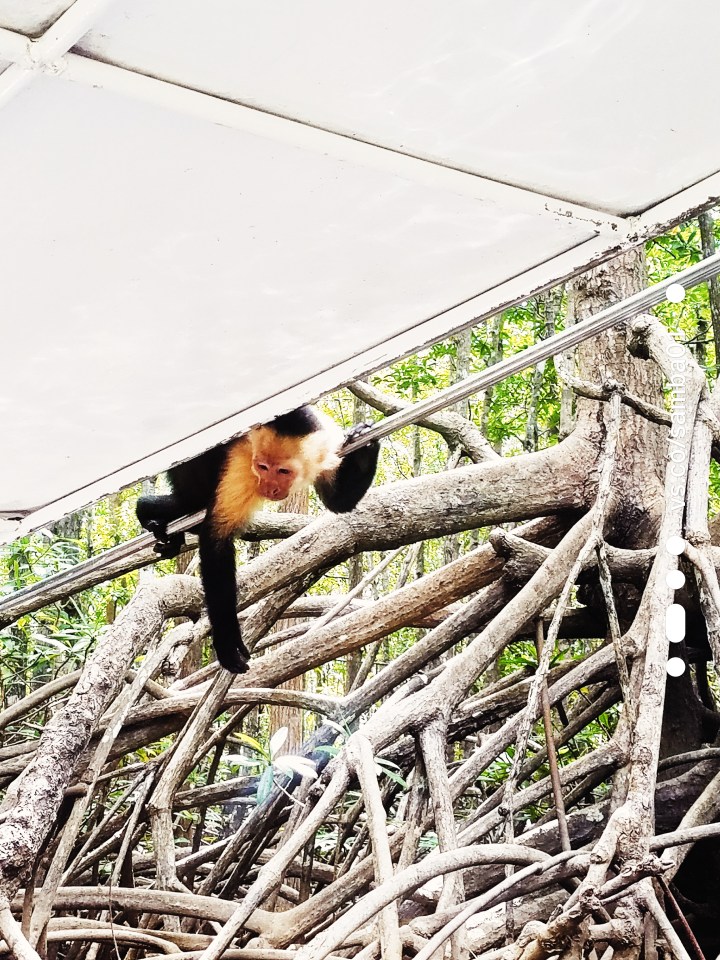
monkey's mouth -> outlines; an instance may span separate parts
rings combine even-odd
[[[261,490],[261,495],[266,499],[271,501],[278,502],[284,500],[288,495],[288,493],[282,492],[262,492]]]

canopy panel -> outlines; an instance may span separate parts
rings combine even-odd
[[[345,4],[332,0],[276,0],[258,12],[257,5],[229,0],[160,0],[147,4],[118,2],[78,46],[92,56],[288,117],[491,178],[622,215],[636,213],[718,170],[719,134],[705,113],[709,104],[696,92],[702,69],[696,58],[698,38],[720,31],[720,7],[705,2],[689,4],[679,15],[677,3],[552,2],[499,4],[493,0],[461,0],[449,6],[439,1]]]
[[[711,89],[697,79],[715,70],[713,51],[696,39],[720,27],[720,6],[701,0],[679,15],[676,3],[641,0],[625,7],[589,0],[512,6],[469,0],[352,5],[322,0],[285,0],[263,5],[237,0],[0,0],[0,162],[3,280],[0,397],[0,538],[9,539],[179,460],[483,317],[650,235],[718,196],[720,141]]]

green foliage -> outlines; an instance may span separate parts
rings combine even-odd
[[[517,453],[522,449],[534,370],[531,368],[505,380],[492,388],[485,419],[486,434],[488,439],[505,454]],[[478,327],[473,336],[473,348],[482,359],[479,369],[490,366],[500,358],[515,354],[544,338],[546,330],[546,304],[544,298],[535,298],[506,310],[503,314],[496,355],[487,339],[487,325]],[[556,443],[559,418],[559,387],[553,362],[542,365],[542,377],[537,403],[537,417],[540,448]]]
[[[683,301],[679,304],[664,302],[654,308],[654,313],[662,320],[677,339],[687,344],[711,377],[717,376],[717,361],[715,354],[707,283],[703,283],[687,289]],[[702,260],[702,246],[698,221],[694,219],[673,229],[646,244],[646,256],[648,279],[651,283],[658,282]],[[714,220],[715,243],[720,242],[720,221]]]
[[[720,511],[720,466],[716,461],[712,460],[710,466],[710,482],[709,486],[710,502],[710,512],[712,516],[716,516]]]
[[[487,398],[472,398],[470,402],[471,419],[479,426],[483,426],[488,439],[506,453],[519,452],[522,448],[533,373],[531,369],[511,377],[494,387]],[[457,356],[457,338],[449,338],[397,363],[373,379],[373,383],[384,391],[412,402],[423,399],[452,383]],[[507,310],[503,314],[498,341],[493,344],[489,324],[482,324],[471,331],[470,375],[491,365],[501,357],[516,353],[542,338],[546,331],[546,304],[544,298],[535,298]],[[556,442],[559,417],[559,387],[554,366],[551,362],[544,365],[537,407],[540,448]],[[428,440],[423,435],[423,465],[432,471],[438,453],[427,451]],[[393,440],[409,446],[412,427],[394,436]],[[438,450],[443,456],[442,444]]]
[[[0,631],[0,683],[3,703],[24,696],[35,687],[60,674],[69,672],[82,666],[99,633],[133,595],[138,574],[132,573],[22,617],[10,627]],[[73,566],[138,533],[134,510],[135,490],[127,490],[102,501],[57,525],[54,532],[46,529],[0,547],[0,596],[8,595]],[[73,529],[73,535],[66,534],[67,529]]]

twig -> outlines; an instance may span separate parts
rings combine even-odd
[[[516,741],[516,749],[507,782],[505,802],[509,803],[517,785],[520,768],[524,758],[531,729],[536,713],[542,685],[545,681],[562,620],[569,604],[571,593],[580,573],[586,565],[602,535],[602,529],[611,494],[620,421],[620,399],[616,394],[610,405],[611,419],[606,438],[596,500],[591,515],[591,528],[588,538],[581,547],[560,594],[548,631],[547,639],[529,692],[528,703],[521,716],[521,722]]]
[[[690,844],[700,840],[715,838],[720,836],[720,823],[710,823],[697,826],[690,826],[667,833],[655,836],[650,843],[650,850],[665,849],[674,846]],[[720,787],[720,782],[715,785]]]
[[[569,851],[571,846],[558,768],[547,682],[545,678],[541,691],[541,700],[548,762],[561,844],[561,848],[565,851]],[[536,642],[538,661],[542,658],[544,640],[543,622],[539,618],[536,624]]]
[[[695,568],[701,608],[706,621],[708,639],[713,656],[716,671],[720,671],[720,585],[710,552],[711,541],[708,523],[709,500],[707,479],[712,453],[712,433],[710,428],[699,416],[695,423],[688,467],[686,507],[685,553]],[[720,378],[715,384],[709,406],[720,406]]]
[[[506,862],[524,864],[550,860],[545,854],[520,845],[484,844],[431,855],[396,875],[391,882],[373,890],[355,904],[335,923],[297,953],[297,960],[325,960],[331,952],[340,947],[349,935],[371,919],[389,903],[417,888],[432,878],[473,866]]]
[[[705,960],[704,954],[681,908],[664,877],[661,875],[657,877],[657,881],[662,889],[665,897],[672,907],[695,953],[698,960]]]
[[[317,619],[304,633],[304,643],[313,639],[320,630],[340,615],[355,598],[361,595],[365,588],[377,578],[396,559],[408,548],[403,545],[388,554],[373,568],[329,610]]]
[[[0,907],[0,934],[5,941],[16,960],[40,960],[39,956],[23,934],[20,926],[14,918],[9,907]]]
[[[0,730],[41,706],[54,696],[74,686],[82,673],[79,669],[70,673],[62,675],[42,685],[15,703],[8,706],[0,712]]]
[[[649,911],[657,923],[659,928],[678,960],[692,960],[679,937],[657,899],[653,890],[649,886],[649,890],[645,892],[644,901]]]
[[[447,723],[441,719],[435,719],[421,728],[419,737],[434,816],[440,852],[451,852],[457,849],[457,836],[452,799],[448,781],[445,755],[447,736]],[[461,874],[452,873],[444,878],[443,889],[437,908],[441,910],[450,908],[464,900],[464,886]],[[460,941],[454,938],[451,946],[452,960],[458,960],[462,953],[462,946]]]
[[[491,905],[495,904],[515,887],[521,884],[524,880],[568,861],[575,855],[575,851],[564,851],[560,854],[541,862],[536,862],[519,870],[482,895],[468,902],[464,909],[458,913],[450,920],[430,939],[425,947],[416,955],[415,960],[429,960],[454,932],[464,925],[471,917]],[[509,902],[513,897],[508,897],[505,902]]]
[[[347,745],[348,758],[355,768],[365,800],[368,828],[372,843],[376,883],[379,887],[393,878],[393,866],[386,828],[386,816],[374,767],[375,762],[369,741],[361,734],[357,733],[350,738]],[[397,902],[393,901],[381,911],[379,926],[382,960],[402,960],[402,946],[399,933]]]
[[[599,578],[605,604],[611,641],[614,649],[623,699],[629,712],[631,722],[636,714],[636,706],[634,702],[627,663],[622,645],[621,631],[612,589],[612,578],[608,563],[604,539],[600,538],[596,546]]]
[[[418,843],[422,834],[422,827],[423,815],[429,794],[425,768],[421,752],[418,751],[409,795],[407,799],[405,818],[405,834],[401,851],[398,861],[398,870],[402,870],[411,865],[415,857]]]
[[[438,432],[452,448],[459,446],[476,462],[499,458],[481,431],[466,418],[451,410],[447,409],[418,419],[416,424]],[[347,386],[351,392],[366,403],[387,415],[412,408],[412,405],[387,394],[365,382],[357,381]]]
[[[663,425],[669,426],[671,422],[671,416],[666,410],[654,404],[649,403],[626,389],[624,385],[615,381],[608,381],[602,384],[593,383],[579,378],[570,372],[568,366],[561,361],[555,360],[559,380],[580,396],[599,402],[610,401],[614,395],[619,395],[621,402],[652,422]]]

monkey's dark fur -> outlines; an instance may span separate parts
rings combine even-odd
[[[338,455],[344,445],[358,438],[369,426],[364,423],[344,435],[337,425],[312,407],[304,406],[172,468],[168,473],[172,494],[140,497],[137,504],[138,521],[157,537],[156,549],[163,558],[176,555],[184,543],[183,533],[167,536],[167,524],[179,517],[206,509],[206,518],[198,528],[200,551],[201,573],[217,657],[222,666],[234,673],[246,672],[250,655],[243,642],[237,616],[235,557],[233,537],[265,499],[282,500],[296,490],[313,483],[322,502],[334,513],[350,512],[365,495],[375,475],[379,450],[376,440],[342,458]]]

